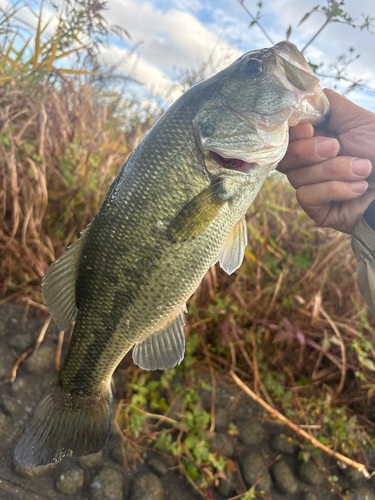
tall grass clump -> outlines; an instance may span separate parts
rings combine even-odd
[[[97,211],[110,183],[132,149],[129,143],[135,139],[125,129],[126,116],[131,106],[116,90],[103,84],[106,76],[101,70],[98,57],[98,49],[111,31],[120,32],[118,28],[110,28],[102,17],[104,2],[86,0],[82,2],[66,2],[60,12],[52,12],[52,20],[44,22],[43,6],[30,18],[35,20],[34,32],[29,35],[30,27],[16,21],[18,13],[30,7],[20,3],[0,13],[0,186],[0,251],[1,255],[0,272],[1,292],[12,291],[40,301],[40,280],[49,265],[77,236]]]

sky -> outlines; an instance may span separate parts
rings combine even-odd
[[[154,96],[169,105],[181,94],[181,74],[205,67],[207,76],[220,70],[245,52],[273,45],[256,25],[249,29],[251,19],[237,0],[108,0],[108,10],[106,16],[110,23],[118,25],[127,30],[132,38],[120,41],[112,37],[109,46],[102,50],[103,61],[107,64],[118,63],[118,70],[134,78],[143,85],[150,98]],[[375,89],[375,35],[365,30],[361,31],[340,23],[330,23],[304,53],[312,63],[324,63],[324,67],[320,69],[320,74],[329,74],[333,72],[329,66],[336,63],[340,56],[347,53],[352,46],[361,55],[349,67],[345,76],[356,79],[360,78],[369,86]],[[301,26],[297,26],[303,15],[317,5],[318,0],[264,0],[260,22],[274,43],[286,39],[286,30],[292,25],[291,41],[301,49],[321,27],[325,20],[324,14],[315,12]],[[375,18],[375,0],[346,0],[344,9],[359,23],[363,22],[363,14]],[[375,93],[355,90],[348,95],[349,99],[375,112]],[[257,0],[245,0],[245,5],[254,16],[258,12]],[[332,79],[323,78],[322,85],[331,88],[335,83]],[[336,82],[339,91],[344,91],[347,86]],[[321,7],[326,5],[326,0],[320,0]]]

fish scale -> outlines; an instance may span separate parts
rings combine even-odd
[[[188,90],[156,123],[129,158],[112,184],[98,213],[76,242],[50,266],[42,282],[42,290],[50,312],[61,329],[65,329],[76,319],[71,341],[63,366],[34,412],[15,450],[15,461],[26,465],[42,466],[57,462],[65,455],[80,456],[98,452],[108,439],[112,417],[110,380],[113,372],[123,357],[134,345],[133,360],[144,369],[169,368],[181,362],[184,354],[184,312],[186,302],[199,285],[209,267],[217,261],[230,274],[240,266],[247,240],[245,214],[269,173],[284,155],[288,142],[288,120],[298,121],[299,108],[303,102],[303,118],[317,123],[328,110],[327,101],[315,77],[300,52],[290,42],[282,42],[271,48],[249,52],[218,74]]]

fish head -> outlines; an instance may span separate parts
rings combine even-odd
[[[203,102],[196,115],[193,124],[198,142],[205,157],[208,170],[217,173],[222,169],[249,174],[255,165],[269,171],[275,168],[286,152],[289,137],[288,128],[302,122],[317,124],[324,121],[329,112],[329,103],[316,77],[301,53],[291,42],[283,41],[270,48],[251,51],[242,56],[220,73],[203,83],[211,86],[215,89],[209,98]]]

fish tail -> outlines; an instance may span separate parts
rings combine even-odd
[[[56,377],[48,388],[44,396],[34,411],[21,436],[16,446],[14,454],[14,461],[19,464],[36,467],[45,466],[56,463],[66,456],[84,456],[100,451],[107,441],[110,433],[112,421],[112,395],[110,387],[90,395],[72,394],[63,390],[60,381]]]

